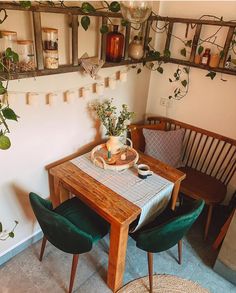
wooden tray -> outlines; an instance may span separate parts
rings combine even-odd
[[[107,149],[106,144],[102,144],[97,146],[92,150],[91,155],[91,159],[93,163],[97,166],[101,168],[106,169],[117,171],[119,171],[127,169],[133,166],[138,162],[139,156],[136,150],[131,147],[125,145],[118,154],[112,155],[111,159],[109,161],[108,158],[108,153]],[[126,159],[124,160],[121,159],[121,155],[124,155],[125,153]]]

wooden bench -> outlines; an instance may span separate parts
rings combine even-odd
[[[144,152],[145,148],[145,140],[142,131],[143,128],[148,128],[168,131],[183,128],[185,131],[183,143],[183,150],[182,159],[184,167],[179,168],[182,172],[186,173],[186,179],[182,181],[180,188],[181,193],[196,199],[204,199],[208,208],[208,213],[205,227],[204,238],[207,237],[212,215],[213,207],[217,204],[221,203],[225,198],[227,193],[227,188],[235,178],[236,168],[236,140],[191,125],[165,117],[148,117],[148,125],[130,125],[129,128],[134,147],[137,150]]]

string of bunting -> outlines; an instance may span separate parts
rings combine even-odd
[[[127,81],[128,71],[125,71],[119,71],[115,73],[108,77],[97,77],[94,81],[94,83],[88,84],[78,88],[78,87],[68,89],[49,92],[49,91],[40,92],[40,91],[35,92],[15,91],[8,91],[9,97],[11,97],[11,95],[24,94],[26,95],[26,105],[36,105],[38,102],[38,97],[41,95],[45,95],[45,105],[52,105],[54,100],[57,96],[62,95],[64,103],[70,103],[77,97],[84,98],[88,98],[92,94],[96,94],[101,97],[104,93],[105,88],[108,88],[112,90],[116,89],[117,83],[120,82],[124,83]]]

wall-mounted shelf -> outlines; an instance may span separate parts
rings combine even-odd
[[[80,70],[78,55],[78,15],[84,15],[93,16],[101,18],[103,24],[107,24],[107,18],[122,18],[121,13],[116,13],[104,11],[98,11],[85,14],[80,8],[70,7],[54,7],[46,5],[42,5],[36,4],[27,9],[22,7],[18,3],[4,2],[0,2],[0,9],[11,10],[27,11],[32,14],[33,21],[35,46],[37,65],[37,70],[30,72],[23,72],[11,73],[11,79],[18,79],[32,77],[41,76],[71,72],[75,72]],[[228,69],[224,67],[228,51],[235,32],[236,24],[235,22],[197,19],[177,18],[157,16],[150,16],[148,20],[143,24],[144,38],[144,49],[147,46],[151,27],[153,21],[164,21],[168,26],[167,39],[166,37],[165,50],[170,48],[173,27],[177,23],[196,24],[196,29],[192,44],[190,57],[189,61],[180,59],[170,58],[165,58],[165,62],[198,68],[209,71],[209,70],[231,75],[236,75],[236,70]],[[53,13],[66,14],[71,18],[72,38],[72,64],[64,65],[60,65],[58,69],[44,69],[41,20],[41,13]],[[203,65],[194,63],[194,59],[196,52],[201,31],[203,25],[223,26],[228,28],[224,49],[225,54],[220,63],[219,67],[213,68]],[[103,67],[105,68],[126,65],[141,63],[151,61],[156,61],[156,59],[150,58],[146,58],[139,60],[131,60],[128,56],[128,47],[130,40],[130,32],[131,28],[128,24],[125,31],[125,39],[124,60],[119,63],[105,63]],[[106,35],[101,35],[101,59],[105,60]],[[159,60],[163,60],[161,57]]]

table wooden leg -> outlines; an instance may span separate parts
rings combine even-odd
[[[60,185],[60,189],[59,193],[60,199],[60,203],[62,203],[70,198],[70,192],[66,189],[64,187],[61,183]]]
[[[126,253],[128,237],[128,230],[129,226],[125,225],[119,225],[115,223],[111,223],[110,240],[109,259],[108,270],[107,283],[109,287],[110,288],[111,288],[113,292],[115,292],[122,286],[123,282],[123,276],[125,268],[126,257]]]
[[[49,176],[49,181],[50,195],[50,199],[52,202],[54,208],[56,208],[59,204],[60,206],[60,182],[58,178],[53,176],[50,173]]]
[[[171,209],[174,210],[175,210],[175,208],[179,192],[180,187],[180,183],[182,182],[179,181],[175,183],[172,193],[172,198]]]

